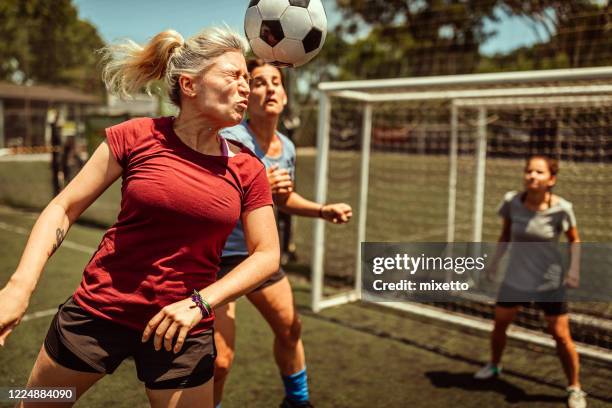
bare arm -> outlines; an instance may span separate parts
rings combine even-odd
[[[271,206],[265,206],[246,213],[242,218],[243,227],[248,250],[250,255],[222,279],[204,289],[200,292],[202,296],[213,308],[233,300],[255,288],[279,270],[280,261],[280,247],[277,229],[273,211]]]
[[[505,253],[507,249],[511,236],[511,228],[512,224],[510,218],[504,218],[501,233],[498,239],[498,244],[496,248],[496,251],[490,264],[487,268],[487,276],[492,280],[495,276],[501,259]]]
[[[5,339],[11,331],[19,322],[28,306],[29,300],[43,272],[45,264],[61,244],[71,226],[85,209],[89,207],[122,173],[122,168],[111,153],[107,143],[103,141],[83,168],[64,190],[49,203],[38,218],[32,230],[16,270],[5,287],[0,292],[0,304],[5,305],[0,316],[0,345],[3,345]]]
[[[349,205],[345,203],[319,204],[309,200],[301,196],[301,195],[294,191],[289,193],[287,199],[283,202],[278,204],[279,209],[284,212],[289,214],[317,218],[321,217],[327,221],[339,224],[347,223],[352,218],[352,209]]]
[[[267,174],[274,200],[279,210],[288,214],[316,218],[322,218],[331,222],[340,224],[348,222],[352,216],[352,209],[348,204],[342,203],[327,204],[323,205],[304,198],[293,190],[293,183],[287,169],[279,169],[276,164],[267,170]]]
[[[570,251],[571,259],[568,274],[565,280],[565,284],[569,287],[574,288],[578,288],[580,283],[580,264],[581,252],[580,243],[581,241],[576,227],[572,227],[566,232],[566,236],[570,245]]]
[[[275,201],[280,211],[294,215],[316,218],[322,218],[328,221],[339,224],[347,223],[352,216],[352,209],[349,205],[344,203],[320,204],[309,200],[303,197],[296,192],[292,191],[284,195],[283,199],[276,198]]]

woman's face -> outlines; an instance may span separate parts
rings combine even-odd
[[[555,185],[555,177],[551,173],[547,161],[541,158],[532,158],[526,165],[524,173],[524,185],[527,190],[536,191],[546,191]]]
[[[287,96],[283,86],[281,74],[278,68],[268,65],[254,68],[251,73],[250,90],[249,103],[248,108],[249,116],[254,119],[264,116],[279,116],[282,112],[287,102]]]
[[[217,57],[210,68],[201,76],[194,79],[192,95],[187,97],[193,100],[198,112],[206,117],[217,127],[221,128],[236,125],[241,121],[247,109],[249,94],[249,77],[244,57],[240,52],[232,51]]]

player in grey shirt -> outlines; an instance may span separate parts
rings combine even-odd
[[[491,338],[491,361],[474,374],[476,379],[488,379],[501,373],[500,363],[506,341],[506,330],[514,319],[520,307],[529,305],[531,300],[538,300],[535,305],[544,311],[549,332],[556,342],[558,353],[568,381],[568,404],[571,408],[586,407],[586,395],[581,389],[579,379],[579,360],[570,332],[566,302],[559,298],[564,286],[576,288],[579,284],[579,239],[574,212],[570,202],[552,193],[559,167],[557,161],[546,156],[536,155],[527,160],[524,173],[525,192],[508,192],[497,211],[504,220],[497,253],[487,271],[493,276],[509,242],[510,243],[509,260],[506,274],[499,293],[495,311],[495,323]],[[571,244],[571,261],[567,277],[563,280],[560,251],[557,244],[563,232]],[[544,302],[542,296],[549,293],[556,294],[554,301]]]

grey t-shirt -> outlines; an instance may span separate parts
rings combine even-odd
[[[243,122],[233,127],[224,129],[220,133],[224,138],[237,141],[255,153],[257,157],[261,160],[267,169],[276,164],[281,169],[287,169],[290,175],[292,180],[294,180],[296,153],[295,147],[293,143],[289,138],[277,131],[276,133],[282,144],[282,150],[280,155],[275,157],[266,156],[258,144],[255,136],[251,131],[247,122]],[[244,233],[240,220],[237,225],[228,238],[221,256],[248,255],[248,251],[245,240]]]
[[[522,200],[522,193],[513,191],[506,194],[498,210],[498,215],[511,221],[511,242],[516,244],[511,245],[509,251],[509,261],[504,280],[504,284],[526,292],[538,292],[557,289],[561,286],[563,273],[562,258],[559,248],[560,235],[576,225],[576,220],[572,204],[559,196],[556,204],[547,209],[539,211],[532,211],[525,206]]]

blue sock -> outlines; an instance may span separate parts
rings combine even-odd
[[[288,376],[281,376],[284,384],[286,397],[290,400],[294,402],[304,402],[309,400],[309,392],[308,388],[306,368],[296,373],[292,374]]]
[[[214,407],[217,408],[221,408],[221,402],[220,402]]]

